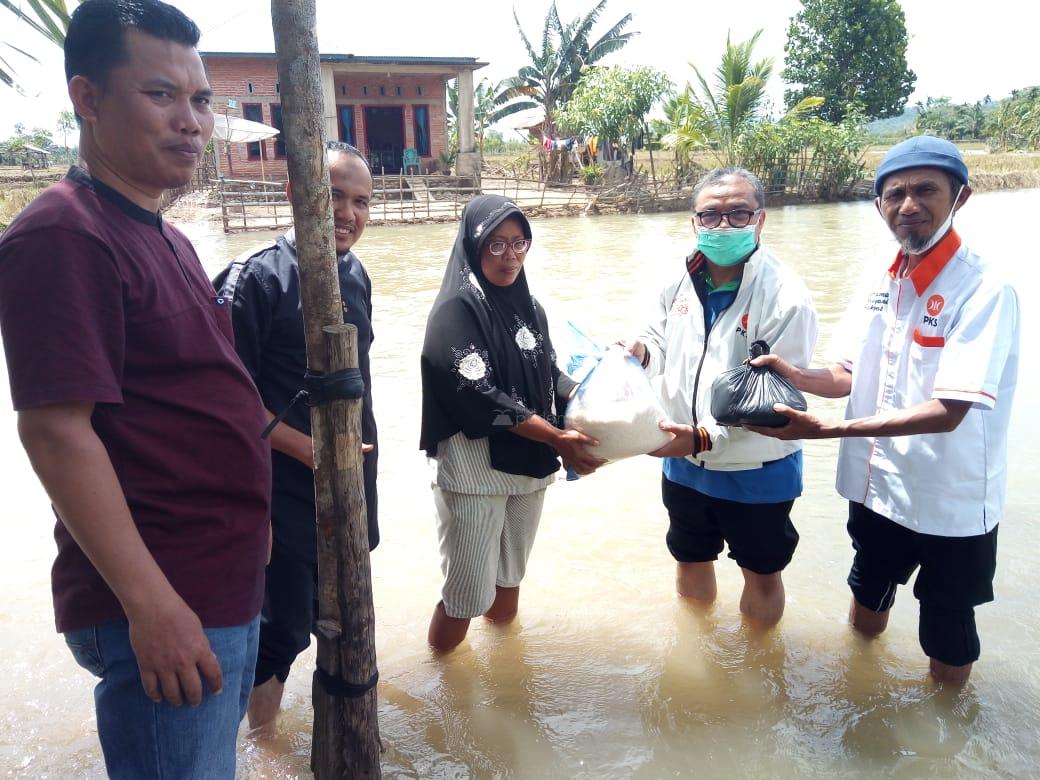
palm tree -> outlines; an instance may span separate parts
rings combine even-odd
[[[663,108],[666,117],[661,124],[666,129],[661,138],[662,143],[673,151],[676,175],[681,180],[691,171],[691,157],[693,152],[702,148],[708,143],[708,125],[703,111],[691,88],[688,84],[683,91],[666,101]]]
[[[699,93],[687,87],[690,100],[699,108],[695,124],[708,140],[720,165],[735,165],[737,141],[742,131],[761,116],[766,97],[765,88],[773,69],[773,58],[766,58],[752,63],[752,52],[763,30],[759,30],[747,41],[733,45],[728,35],[721,62],[715,72],[715,86],[713,90],[696,66],[690,63],[700,87]]]
[[[59,113],[56,128],[63,136],[63,143],[65,150],[66,162],[71,162],[68,141],[68,134],[76,130],[77,126],[75,115],[72,111],[64,110]]]
[[[606,6],[607,0],[601,0],[590,11],[566,24],[561,21],[554,0],[546,16],[542,32],[540,50],[536,50],[522,28],[514,10],[514,21],[532,64],[521,68],[516,76],[503,82],[508,99],[527,98],[544,107],[545,115],[543,130],[548,136],[556,132],[553,120],[554,110],[571,96],[580,78],[582,68],[596,63],[609,54],[620,50],[637,32],[623,32],[632,19],[632,14],[626,14],[595,42],[590,42],[592,30]]]
[[[64,45],[65,35],[69,22],[69,14],[65,0],[24,0],[31,11],[26,11],[21,8],[21,3],[16,4],[13,0],[0,0],[0,6],[13,14],[47,39],[60,47]],[[16,83],[14,70],[4,57],[0,55],[0,83],[20,91],[20,86]],[[38,61],[34,56],[9,41],[0,41],[0,46],[5,47],[37,63]]]
[[[666,124],[671,128],[662,138],[662,142],[671,148],[675,155],[677,173],[682,177],[691,169],[691,152],[705,148],[710,149],[720,165],[729,166],[740,164],[740,141],[742,136],[763,118],[766,99],[766,84],[772,73],[773,59],[767,58],[752,63],[753,49],[762,31],[758,30],[747,42],[733,44],[728,37],[721,61],[715,72],[715,84],[713,90],[696,66],[691,63],[699,86],[699,91],[688,83],[685,90],[665,104]],[[787,112],[781,120],[797,120],[823,103],[823,97],[810,96],[804,98]]]

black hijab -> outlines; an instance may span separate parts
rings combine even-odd
[[[544,311],[530,294],[523,268],[510,287],[492,285],[481,271],[480,252],[486,238],[508,217],[518,217],[525,238],[532,238],[529,222],[515,203],[499,195],[481,195],[466,205],[438,296],[429,315],[421,359],[423,401],[420,447],[435,457],[438,443],[461,431],[471,440],[488,436],[492,469],[540,478],[555,472],[560,467],[554,451],[549,446],[515,435],[509,429],[536,414],[555,424],[554,408],[555,386],[558,375]]]

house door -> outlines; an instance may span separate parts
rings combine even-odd
[[[374,173],[378,175],[381,171],[387,174],[397,174],[401,168],[404,145],[404,123],[402,107],[364,107],[365,135],[369,161]]]

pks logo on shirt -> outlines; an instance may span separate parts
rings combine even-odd
[[[747,333],[748,321],[748,314],[744,313],[741,318],[738,326],[735,331],[740,335],[746,337]]]
[[[926,313],[922,319],[922,323],[931,326],[938,326],[938,315],[942,312],[945,302],[941,295],[935,294],[930,297],[926,303]]]

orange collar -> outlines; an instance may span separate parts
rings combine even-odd
[[[962,240],[953,228],[933,247],[925,253],[921,261],[908,277],[912,282],[916,293],[919,297],[930,285],[960,248]],[[896,279],[905,259],[904,251],[900,251],[889,269],[890,278]]]

